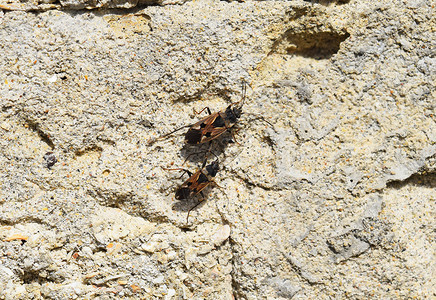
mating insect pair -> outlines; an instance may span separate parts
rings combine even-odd
[[[231,131],[242,114],[242,107],[245,99],[246,89],[246,85],[243,81],[242,94],[242,100],[232,103],[224,110],[212,114],[208,107],[204,108],[200,113],[205,110],[210,114],[206,117],[191,125],[183,126],[157,138],[149,141],[149,145],[172,134],[184,128],[189,128],[185,135],[185,143],[189,145],[198,145],[206,143],[210,143],[209,152],[211,152],[211,145],[212,141],[216,139],[226,132],[231,132],[234,139],[233,131]],[[182,201],[199,194],[204,198],[203,191],[208,185],[213,184],[217,185],[213,180],[219,169],[218,160],[217,160],[206,166],[207,156],[201,168],[194,173],[182,168],[170,169],[165,170],[180,170],[186,173],[190,176],[176,191],[175,198]],[[187,222],[191,211],[200,204],[202,199],[197,204],[188,211]]]

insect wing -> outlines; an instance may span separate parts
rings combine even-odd
[[[181,188],[189,188],[194,195],[200,193],[210,182],[209,178],[200,170],[195,173],[186,181],[182,184]]]
[[[201,141],[201,143],[205,143],[217,138],[218,137],[224,133],[227,129],[226,127],[221,127],[219,128],[215,128],[209,132],[206,133],[203,137]]]
[[[185,135],[185,139],[188,144],[199,144],[208,142],[216,138],[225,132],[228,128],[227,123],[225,119],[225,114],[220,112],[211,115],[203,119],[191,126],[191,127]]]
[[[191,144],[196,144],[205,143],[203,142],[204,134],[208,131],[210,131],[213,127],[213,123],[216,118],[219,114],[215,113],[199,121],[191,126],[185,135],[185,139],[186,143]]]

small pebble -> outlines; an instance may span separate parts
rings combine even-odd
[[[50,169],[57,161],[57,160],[53,152],[47,152],[44,156],[43,158],[46,163],[47,168]]]
[[[47,80],[49,83],[53,83],[57,81],[57,76],[55,73],[54,75],[48,78]]]
[[[226,240],[229,238],[231,230],[229,225],[225,225],[223,226],[222,226],[212,235],[210,239],[212,244],[216,245],[214,246],[218,246],[220,245]]]
[[[167,294],[165,297],[165,299],[171,299],[176,293],[177,292],[173,289],[168,289]]]
[[[152,241],[153,242],[145,243],[141,246],[142,250],[144,250],[144,251],[149,253],[153,253],[157,250],[158,242]]]
[[[164,283],[163,282],[164,280],[164,276],[161,275],[157,277],[158,278],[153,279],[153,283],[156,284]]]
[[[11,125],[7,122],[2,122],[0,125],[0,127],[6,131],[9,131],[11,129]]]
[[[93,253],[92,249],[90,247],[86,246],[82,248],[82,254],[87,257],[91,257]]]
[[[4,241],[9,242],[15,240],[22,240],[24,241],[28,239],[28,236],[26,236],[19,234],[14,234],[4,239]]]

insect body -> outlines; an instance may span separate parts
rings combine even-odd
[[[240,117],[242,113],[242,100],[235,103],[230,104],[225,110],[213,114],[212,115],[208,107],[209,116],[190,126],[189,130],[185,133],[185,143],[190,144],[200,144],[204,143],[209,142],[217,138],[225,132],[230,130],[236,123]]]
[[[169,169],[163,168],[166,170],[180,170],[186,173],[190,176],[183,184],[176,189],[175,196],[176,199],[181,201],[186,200],[199,194],[200,194],[204,200],[204,196],[203,191],[208,185],[213,184],[217,185],[213,179],[216,175],[219,170],[218,160],[214,160],[210,165],[205,166],[206,160],[203,164],[202,168],[193,173],[186,169],[179,168],[175,169]],[[187,217],[187,223],[188,221],[190,212],[201,203],[202,199],[195,205],[189,209]]]
[[[242,114],[242,107],[245,97],[246,89],[246,85],[244,81],[243,86],[243,95],[242,100],[232,103],[224,110],[212,114],[208,107],[202,110],[206,110],[210,115],[191,125],[187,125],[174,130],[158,138],[149,140],[149,144],[166,137],[184,128],[189,128],[185,135],[185,143],[193,145],[201,144],[209,142],[217,138],[227,131],[230,131],[234,125],[235,125]]]
[[[216,175],[219,169],[218,161],[215,161],[203,168],[193,173],[187,170],[182,170],[185,172],[191,177],[185,181],[176,191],[176,195],[175,196],[177,200],[185,200],[192,196],[196,195],[200,193],[202,194],[202,190],[210,184],[214,182],[212,178]]]

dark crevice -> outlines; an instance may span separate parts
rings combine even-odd
[[[39,271],[35,271],[25,270],[21,276],[20,277],[24,284],[28,284],[37,283],[41,285],[47,283],[52,281],[50,280],[46,280],[48,279],[42,276],[41,276]]]
[[[45,219],[40,218],[33,216],[22,216],[24,217],[20,217],[13,219],[0,219],[0,225],[3,226],[15,226],[19,224],[23,224],[34,223],[47,226],[47,227],[52,228],[54,227]]]
[[[386,188],[392,188],[399,189],[406,186],[406,185],[421,186],[425,186],[431,188],[436,188],[436,171],[432,171],[434,172],[429,172],[413,174],[408,178],[404,180],[398,180],[389,182],[386,184]]]
[[[96,145],[92,145],[94,146],[90,146],[83,149],[77,150],[75,153],[75,155],[79,157],[84,155],[88,153],[95,152],[101,153],[103,150],[102,148]]]
[[[230,235],[229,239],[229,243],[231,250],[232,254],[231,263],[233,267],[232,270],[231,275],[231,279],[232,293],[234,298],[237,299],[245,299],[245,298],[242,294],[242,288],[240,284],[236,279],[237,277],[235,273],[235,266],[239,265],[236,261],[236,257],[238,256],[238,251],[234,248],[239,245],[238,244],[235,240],[234,241]]]
[[[36,132],[42,141],[48,145],[52,150],[56,147],[50,137],[50,135],[46,133],[41,129],[39,124],[30,120],[25,120],[26,123],[32,131]]]
[[[152,17],[142,12],[145,9],[152,6],[160,6],[154,3],[149,3],[151,4],[139,4],[134,7],[128,8],[104,8],[94,9],[94,14],[100,16],[109,14],[112,15],[120,15],[118,16],[133,15],[142,16],[150,21]],[[79,10],[79,12],[85,13],[89,13],[89,10]]]
[[[14,107],[11,105],[6,105],[1,107],[2,112],[6,112]]]
[[[100,205],[113,208],[121,208],[126,202],[130,202],[128,201],[133,198],[133,194],[129,192],[124,193],[124,194],[109,190],[99,189],[96,189],[92,190],[88,190],[87,193],[90,196],[99,201]]]
[[[234,279],[234,276],[232,276],[232,282],[231,282],[233,294],[234,299],[245,299],[247,298],[243,296],[241,292],[242,288],[238,282]]]
[[[337,3],[335,4],[341,5],[346,4],[350,2],[350,0],[303,0],[306,2],[310,2],[312,4],[319,4],[328,6],[329,5],[332,3]]]
[[[157,2],[159,1],[139,1],[142,2],[130,8],[116,7],[98,7],[95,1],[90,1],[77,4],[63,5],[62,1],[56,0],[50,3],[33,3],[29,1],[23,1],[20,3],[0,4],[0,8],[6,13],[16,11],[23,11],[36,14],[42,13],[47,11],[58,10],[71,14],[88,14],[92,11],[100,15],[105,14],[120,14],[118,15],[135,13],[144,9],[148,7],[157,6],[163,6]],[[112,1],[116,3],[120,1]]]
[[[32,265],[31,267],[24,269],[22,273],[20,272],[18,276],[24,284],[30,284],[37,283],[40,285],[42,285],[50,283],[54,283],[58,284],[62,283],[65,279],[64,275],[58,272],[50,271],[49,265],[43,259],[40,263]]]
[[[113,140],[106,138],[100,137],[96,137],[97,141],[101,141],[101,142],[111,146],[115,146],[116,144],[117,143]],[[95,151],[97,151],[101,152],[102,150],[102,148],[97,146],[94,146]],[[80,151],[77,152],[80,153]],[[98,150],[99,149],[101,150]]]
[[[279,38],[275,41],[269,54],[278,53],[288,55],[296,55],[304,57],[319,59],[328,59],[339,51],[341,43],[351,36],[347,31],[338,32],[332,31],[308,32],[295,32],[294,29],[289,29]]]

